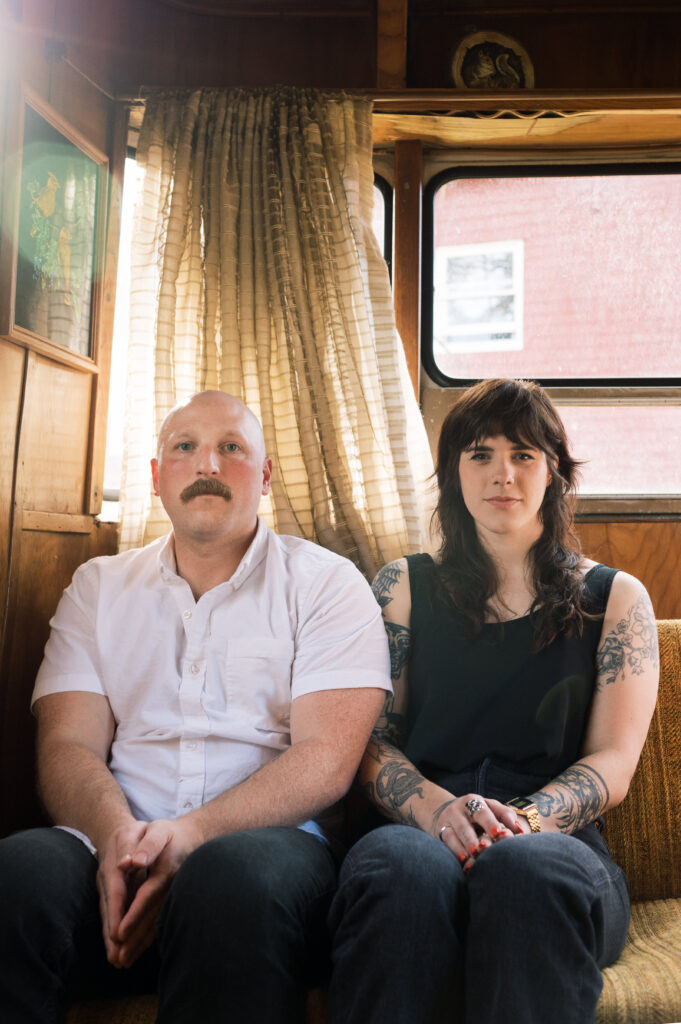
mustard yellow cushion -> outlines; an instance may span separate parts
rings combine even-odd
[[[621,956],[615,964],[603,971],[604,986],[597,1010],[596,1024],[678,1024],[681,1020],[681,900],[669,899],[635,904],[632,909],[632,919],[626,944]]]

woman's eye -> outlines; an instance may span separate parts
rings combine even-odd
[[[480,461],[478,462],[486,461],[489,455],[485,452],[473,452],[471,455],[471,461]]]

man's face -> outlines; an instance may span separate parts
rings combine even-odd
[[[186,406],[170,414],[161,431],[158,458],[152,460],[152,474],[155,487],[172,522],[176,539],[210,540],[249,543],[255,530],[257,511],[261,495],[268,494],[272,469],[271,460],[265,456],[262,432],[256,419],[242,403],[230,396],[215,392],[206,392],[194,397]]]

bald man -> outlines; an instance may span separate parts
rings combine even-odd
[[[32,699],[38,723],[38,780],[44,806],[57,827],[20,833],[0,842],[0,946],[3,950],[0,1002],[4,1022],[57,1022],[65,1000],[84,988],[158,986],[160,1024],[255,1024],[299,1020],[305,987],[322,980],[326,966],[325,914],[336,883],[335,849],[323,814],[347,792],[390,683],[387,642],[378,606],[353,564],[307,541],[273,534],[258,517],[259,498],[269,492],[272,470],[259,422],[242,402],[221,392],[202,392],[173,410],[163,424],[151,478],[173,525],[170,535],[144,548],[93,560],[78,569],[57,610]]]

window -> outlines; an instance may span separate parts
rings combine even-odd
[[[100,517],[106,521],[117,521],[119,517],[119,493],[122,474],[123,438],[126,392],[128,327],[129,323],[130,255],[134,205],[139,185],[139,173],[133,153],[129,152],[125,162],[124,178],[121,205],[121,229],[119,252],[108,409],[107,433],[102,510]]]
[[[637,495],[656,496],[660,513],[677,509],[681,503],[681,460],[677,454],[681,433],[681,191],[681,165],[660,163],[644,165],[458,168],[437,174],[424,191],[423,319],[422,350],[430,386],[461,387],[477,379],[500,376],[533,378],[548,387],[562,414],[577,458],[583,460],[581,496],[593,499],[590,510],[599,510],[595,499],[631,498]]]
[[[387,265],[389,273],[392,279],[392,248],[393,226],[393,188],[385,178],[376,173],[374,177],[374,206],[373,227]]]

